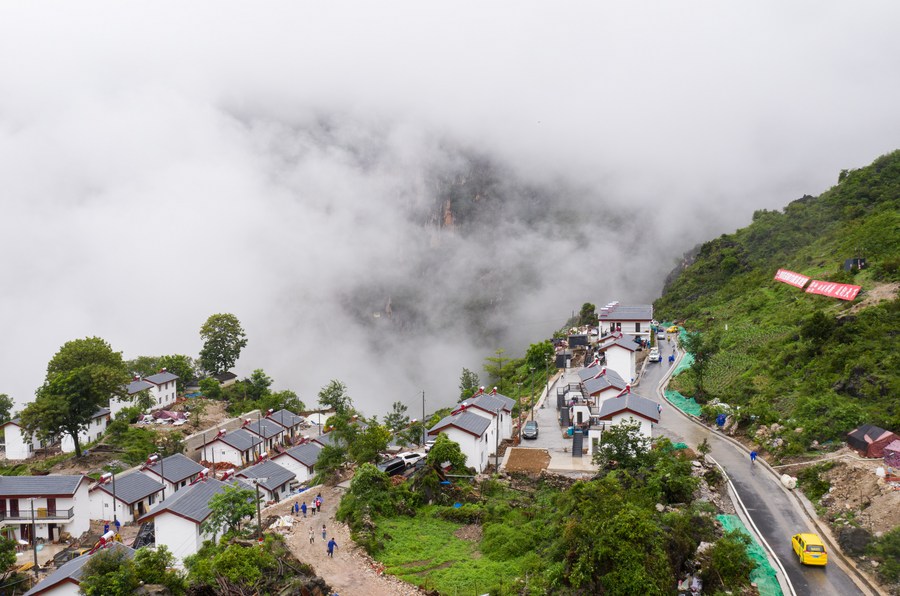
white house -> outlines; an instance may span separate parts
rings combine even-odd
[[[598,317],[601,337],[619,332],[631,337],[638,336],[649,341],[651,330],[651,322],[653,318],[653,306],[649,304],[623,305],[617,301],[612,302],[601,308]]]
[[[658,423],[660,418],[660,404],[654,401],[630,392],[626,391],[618,397],[606,400],[601,404],[597,418],[602,422],[607,422],[613,424],[619,424],[625,421],[634,421],[640,424],[639,431],[641,435],[648,438],[652,437],[652,425]]]
[[[82,475],[48,475],[44,476],[0,476],[0,532],[13,539],[30,541],[32,535],[50,541],[58,541],[64,533],[76,538],[89,529],[90,521],[90,506],[88,494],[88,479]]]
[[[270,410],[267,414],[267,418],[274,421],[285,429],[284,434],[284,444],[294,444],[295,441],[300,438],[302,434],[302,430],[305,425],[305,419],[301,416],[295,414],[285,409],[282,409],[276,412]]]
[[[501,441],[512,437],[513,426],[512,409],[515,403],[513,399],[498,393],[496,388],[490,393],[484,393],[483,387],[472,397],[459,404],[469,411],[490,420],[492,424],[496,422],[495,418],[499,415],[499,429]]]
[[[290,494],[290,484],[295,478],[295,473],[270,460],[266,460],[238,472],[236,477],[246,479],[248,483],[257,486],[264,501],[269,502],[278,502]]]
[[[148,512],[162,497],[163,485],[159,480],[151,478],[147,475],[135,472],[120,476],[105,482],[97,483],[89,489],[91,520],[110,520],[117,519],[123,524],[133,522]]]
[[[582,369],[585,371],[594,372],[593,376],[588,377],[581,382],[581,387],[582,395],[586,396],[592,399],[594,404],[599,405],[605,400],[617,395],[629,385],[615,370],[604,367],[598,369],[597,367],[589,369]]]
[[[321,446],[315,443],[310,442],[299,445],[273,457],[272,460],[292,472],[296,475],[296,480],[301,484],[306,482],[313,477],[315,464],[321,451]]]
[[[220,387],[225,388],[230,386],[236,384],[238,378],[237,375],[231,372],[225,372],[212,376],[212,378],[219,382]]]
[[[42,447],[42,443],[35,438],[27,440],[23,430],[20,425],[22,421],[17,417],[0,426],[4,433],[5,447],[5,458],[9,460],[22,460],[30,458],[34,455],[35,450]]]
[[[110,420],[110,409],[105,407],[97,410],[94,414],[88,426],[78,432],[79,443],[82,447],[89,443],[100,439],[106,431]],[[66,434],[62,436],[60,447],[63,453],[70,453],[75,451],[75,442],[70,434]]]
[[[155,543],[157,547],[165,544],[179,562],[198,551],[205,540],[213,540],[213,535],[201,531],[201,524],[212,514],[208,504],[213,495],[223,492],[226,486],[239,486],[243,488],[253,488],[240,481],[223,482],[212,478],[205,478],[180,491],[173,496],[158,504],[147,514],[138,521],[143,522],[154,521]]]
[[[607,340],[598,347],[598,352],[604,353],[606,358],[606,369],[615,371],[623,379],[627,382],[633,383],[636,375],[636,353],[639,347],[630,337],[625,336]]]
[[[57,569],[24,594],[23,596],[80,596],[80,582],[83,572],[83,567],[95,553],[83,555],[71,560]],[[111,542],[103,549],[108,550],[122,550],[128,558],[133,558],[135,550],[123,544],[116,542]]]
[[[462,453],[466,456],[466,466],[474,468],[479,473],[488,465],[488,455],[494,452],[496,437],[494,430],[495,426],[489,418],[483,416],[464,409],[444,418],[428,431],[429,436],[435,437],[442,432],[459,445]]]
[[[285,428],[279,424],[266,418],[261,418],[254,421],[247,418],[241,428],[261,438],[263,442],[261,449],[265,454],[271,451],[278,445],[282,444],[285,434]]]
[[[167,408],[175,403],[177,399],[177,381],[179,377],[163,368],[159,373],[145,377],[144,380],[152,385],[150,392],[153,399],[153,404],[152,409],[162,409]]]
[[[109,407],[113,420],[123,409],[136,406],[136,401],[139,394],[144,391],[149,391],[156,386],[136,376],[126,387],[126,395],[122,397],[118,397],[114,396],[110,398]]]
[[[229,432],[222,429],[215,437],[201,447],[201,456],[203,460],[214,463],[227,462],[238,468],[251,463],[257,460],[262,440],[257,436],[243,429],[239,429]]]
[[[165,486],[162,498],[166,499],[195,480],[206,468],[181,454],[175,454],[160,460],[158,458],[153,461],[148,460],[140,470],[143,474],[154,480],[162,482]]]

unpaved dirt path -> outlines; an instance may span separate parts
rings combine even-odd
[[[403,596],[424,594],[419,589],[392,576],[381,575],[376,571],[370,558],[351,541],[349,529],[346,525],[335,521],[334,515],[344,491],[335,487],[318,486],[298,495],[292,495],[291,499],[265,509],[262,515],[290,515],[290,509],[297,499],[310,505],[317,494],[321,493],[323,501],[323,511],[313,516],[308,510],[306,520],[301,516],[296,518],[293,528],[285,537],[291,552],[301,561],[312,565],[317,575],[321,576],[339,596]],[[333,558],[327,556],[326,543],[333,536],[338,546]],[[309,528],[315,529],[314,540],[310,545]],[[323,541],[321,530],[324,522],[327,538]]]

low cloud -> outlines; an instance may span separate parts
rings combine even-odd
[[[642,7],[455,5],[453,11],[421,6],[320,5],[162,4],[151,15],[114,3],[6,7],[0,20],[0,51],[15,58],[0,65],[0,179],[4,211],[0,224],[4,292],[0,296],[0,390],[29,402],[53,353],[69,339],[98,334],[127,356],[200,351],[199,327],[212,312],[234,312],[251,339],[237,367],[241,375],[259,367],[312,404],[317,390],[333,377],[346,381],[358,406],[373,415],[400,399],[416,410],[423,390],[430,410],[453,401],[462,366],[479,371],[484,357],[500,346],[515,354],[547,335],[584,301],[652,301],[679,255],[698,242],[746,224],[754,209],[779,207],[805,193],[817,194],[833,183],[840,168],[861,166],[895,147],[900,131],[898,82],[885,74],[898,71],[897,6],[887,2],[863,12],[836,2],[818,6],[814,15],[766,3],[738,8],[709,3],[690,13],[664,3]]]

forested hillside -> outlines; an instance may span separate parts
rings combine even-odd
[[[806,196],[787,205],[783,211],[757,210],[750,226],[703,244],[691,263],[674,276],[655,306],[660,320],[683,319],[688,330],[701,332],[705,347],[711,355],[700,378],[696,369],[675,379],[679,389],[707,403],[715,398],[741,408],[738,415],[744,429],[752,432],[757,425],[777,422],[788,427],[778,448],[785,453],[804,451],[812,441],[839,439],[861,421],[900,431],[900,360],[897,337],[900,332],[900,303],[896,297],[900,279],[900,151],[896,151],[861,169],[841,172],[838,184],[818,197]],[[778,268],[786,268],[816,279],[860,285],[863,291],[851,302],[806,293],[798,288],[772,280]],[[845,259],[865,257],[868,267],[844,271]]]

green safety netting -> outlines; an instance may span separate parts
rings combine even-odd
[[[784,596],[776,576],[776,570],[771,566],[764,550],[757,542],[737,516],[721,514],[716,516],[718,520],[726,531],[738,530],[750,537],[751,542],[747,547],[747,554],[756,565],[750,574],[750,579],[757,585],[760,596]]]
[[[667,400],[674,406],[680,410],[688,414],[699,417],[701,413],[701,406],[692,398],[688,398],[684,396],[679,392],[667,389],[664,393]]]

